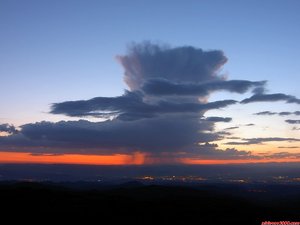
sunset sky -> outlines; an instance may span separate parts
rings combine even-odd
[[[300,2],[296,0],[213,1],[143,0],[118,1],[74,0],[0,0],[0,76],[1,80],[0,117],[0,163],[51,163],[114,165],[133,164],[214,164],[260,162],[300,162],[300,13]]]

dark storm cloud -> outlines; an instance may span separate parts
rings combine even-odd
[[[228,117],[208,117],[204,120],[214,122],[228,122],[232,121],[232,118]]]
[[[12,125],[8,124],[0,124],[0,132],[5,132],[11,134],[17,133],[18,132],[16,128]]]
[[[131,90],[140,90],[146,80],[155,78],[164,79],[170,82],[181,83],[181,82],[196,83],[206,82],[214,80],[218,80],[223,79],[216,74],[221,67],[227,60],[222,51],[215,50],[211,51],[205,51],[201,49],[190,46],[171,48],[167,46],[157,45],[150,42],[145,42],[142,44],[134,44],[130,47],[127,55],[118,56],[118,59],[124,68],[125,69],[124,80]]]
[[[240,139],[243,141],[239,142],[228,142],[224,144],[231,145],[249,145],[258,144],[262,144],[266,142],[278,142],[285,141],[292,142],[296,142],[300,141],[300,139],[294,138],[289,138],[273,137],[270,137],[266,138],[244,138]]]
[[[158,101],[152,104],[146,103],[143,99],[143,95],[139,92],[131,92],[127,91],[123,96],[115,97],[99,97],[88,100],[72,101],[57,103],[52,105],[51,113],[56,114],[62,114],[79,117],[86,116],[101,117],[114,116],[122,120],[134,120],[144,118],[151,118],[163,114],[186,113],[194,113],[214,109],[218,109],[237,103],[233,100],[227,100],[205,103],[205,104],[189,102],[183,103],[176,103],[165,100]]]
[[[287,103],[291,103],[300,104],[300,99],[299,99],[294,96],[284,94],[280,93],[275,93],[277,94],[256,94],[252,96],[241,101],[241,103],[245,104],[255,102],[269,102],[280,101],[284,101]]]
[[[219,133],[208,133],[203,131],[211,131],[213,123],[202,123],[200,127],[193,119],[187,117],[187,120],[174,123],[174,118],[168,116],[168,118],[155,118],[133,121],[123,121],[117,120],[95,123],[83,120],[77,121],[63,121],[55,123],[49,122],[42,122],[23,125],[19,134],[4,137],[0,137],[0,150],[23,152],[21,151],[30,152],[35,155],[45,154],[50,155],[74,153],[85,154],[131,153],[134,151],[142,151],[157,155],[163,152],[169,152],[174,159],[179,157],[171,154],[178,152],[187,157],[200,157],[203,159],[226,159],[249,158],[253,157],[250,152],[242,151],[235,149],[228,149],[224,150],[218,149],[218,145],[208,143],[220,139]]]
[[[276,115],[283,116],[294,115],[298,116],[300,115],[300,111],[290,112],[285,112],[287,111],[281,112],[274,112],[268,111],[264,111],[262,112],[254,113],[254,115]]]
[[[287,120],[284,121],[290,124],[300,124],[300,120],[296,120],[289,119]]]
[[[19,134],[5,137],[0,137],[0,147],[4,149],[18,145],[29,148],[34,147],[38,147],[37,151],[48,152],[49,148],[43,148],[43,146],[55,148],[62,148],[76,152],[80,152],[83,147],[86,153],[108,153],[139,151],[153,152],[162,151],[186,151],[198,142],[207,142],[216,140],[219,136],[216,134],[204,133],[199,131],[211,130],[212,123],[203,123],[199,124],[195,122],[194,118],[187,118],[174,122],[177,117],[168,116],[168,117],[145,119],[146,120],[129,121],[131,122],[117,120],[95,123],[83,120],[77,121],[63,121],[55,123],[49,122],[42,122],[23,125]]]
[[[195,84],[196,83],[183,83],[185,84],[174,83],[170,81],[161,79],[151,79],[146,82],[142,88],[145,93],[151,95],[188,95],[205,96],[209,94],[214,91],[221,91],[226,90],[224,91],[234,92],[242,94],[249,90],[251,88],[259,86],[265,86],[266,81],[255,82],[243,80],[216,81],[212,81],[208,82]]]

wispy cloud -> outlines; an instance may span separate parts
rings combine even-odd
[[[300,99],[296,98],[295,96],[283,94],[284,93],[278,93],[274,94],[256,94],[252,96],[241,101],[242,104],[244,104],[256,102],[271,102],[280,101],[284,101],[287,103],[291,103],[300,104]]]
[[[232,127],[225,128],[224,130],[229,130],[238,129],[240,127],[236,126],[232,126]]]
[[[254,113],[254,115],[276,115],[283,116],[294,115],[298,116],[300,115],[300,111],[288,112],[285,111],[281,112],[277,112],[265,111],[261,111],[263,112]]]
[[[228,117],[208,117],[204,120],[214,122],[228,122],[232,121],[232,118]]]

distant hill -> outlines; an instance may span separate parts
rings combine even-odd
[[[134,182],[113,186],[105,190],[97,190],[93,188],[84,190],[73,189],[59,185],[45,183],[41,183],[21,182],[23,183],[8,183],[0,185],[1,212],[3,220],[7,217],[11,222],[22,218],[23,222],[43,221],[59,223],[66,220],[69,223],[82,221],[86,224],[254,224],[261,224],[262,221],[299,221],[300,201],[300,196],[281,202],[283,204],[271,204],[268,202],[257,201],[251,197],[234,195],[235,189],[224,191],[224,189],[216,187],[200,189],[188,187],[178,186],[144,185],[138,182]]]

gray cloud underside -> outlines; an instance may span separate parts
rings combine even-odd
[[[300,124],[300,120],[296,120],[289,119],[287,120],[284,121],[290,124]]]
[[[274,137],[271,137],[267,138],[245,138],[242,139],[241,138],[242,142],[228,142],[224,144],[231,145],[249,145],[258,144],[262,144],[266,142],[278,142],[285,141],[292,142],[296,142],[300,141],[300,139],[294,138],[286,138]]]
[[[0,137],[0,147],[5,150],[8,147],[20,146],[25,147],[31,151],[29,147],[36,147],[43,151],[43,147],[47,147],[46,152],[51,148],[64,148],[75,152],[84,147],[90,153],[97,153],[95,150],[89,151],[88,148],[98,148],[99,152],[106,151],[110,153],[140,151],[153,152],[162,151],[188,151],[189,148],[193,148],[198,142],[204,142],[217,140],[219,138],[217,134],[203,133],[198,131],[211,130],[213,124],[208,122],[196,123],[194,118],[185,118],[183,121],[182,116],[171,116],[131,121],[125,121],[117,120],[94,123],[82,120],[78,121],[63,121],[55,123],[49,122],[42,122],[23,125],[19,133],[5,137]]]
[[[242,151],[235,149],[230,149],[222,150],[217,148],[218,146],[214,144],[210,144],[198,145],[199,142],[206,143],[217,140],[221,137],[214,133],[206,133],[196,132],[200,129],[201,131],[210,130],[213,124],[209,122],[204,122],[200,124],[195,123],[194,119],[188,119],[184,121],[175,120],[179,118],[170,117],[166,118],[156,118],[133,121],[122,121],[118,120],[95,123],[83,120],[77,121],[63,121],[55,123],[49,122],[42,122],[23,125],[19,133],[4,137],[0,137],[0,150],[23,152],[30,152],[33,154],[66,154],[70,153],[91,154],[102,154],[131,153],[135,151],[147,152],[153,154],[157,154],[169,152],[171,154],[178,152],[187,157],[201,157],[204,159],[226,159],[249,158],[253,157],[250,152]]]
[[[146,94],[153,95],[185,95],[198,96],[200,97],[208,95],[212,92],[217,91],[226,91],[238,93],[242,94],[252,88],[261,87],[265,85],[266,81],[255,82],[244,80],[214,81],[196,84],[194,83],[188,83],[190,84],[185,83],[183,84],[173,83],[167,80],[159,79],[153,79],[146,81],[142,89]]]
[[[284,94],[280,93],[275,93],[277,94],[256,94],[252,96],[241,101],[242,104],[244,104],[256,102],[271,102],[280,101],[284,101],[287,103],[291,103],[300,104],[300,99],[299,99],[294,96]]]
[[[8,124],[0,124],[0,132],[4,132],[6,133],[13,134],[18,132],[16,128],[12,125]]]

